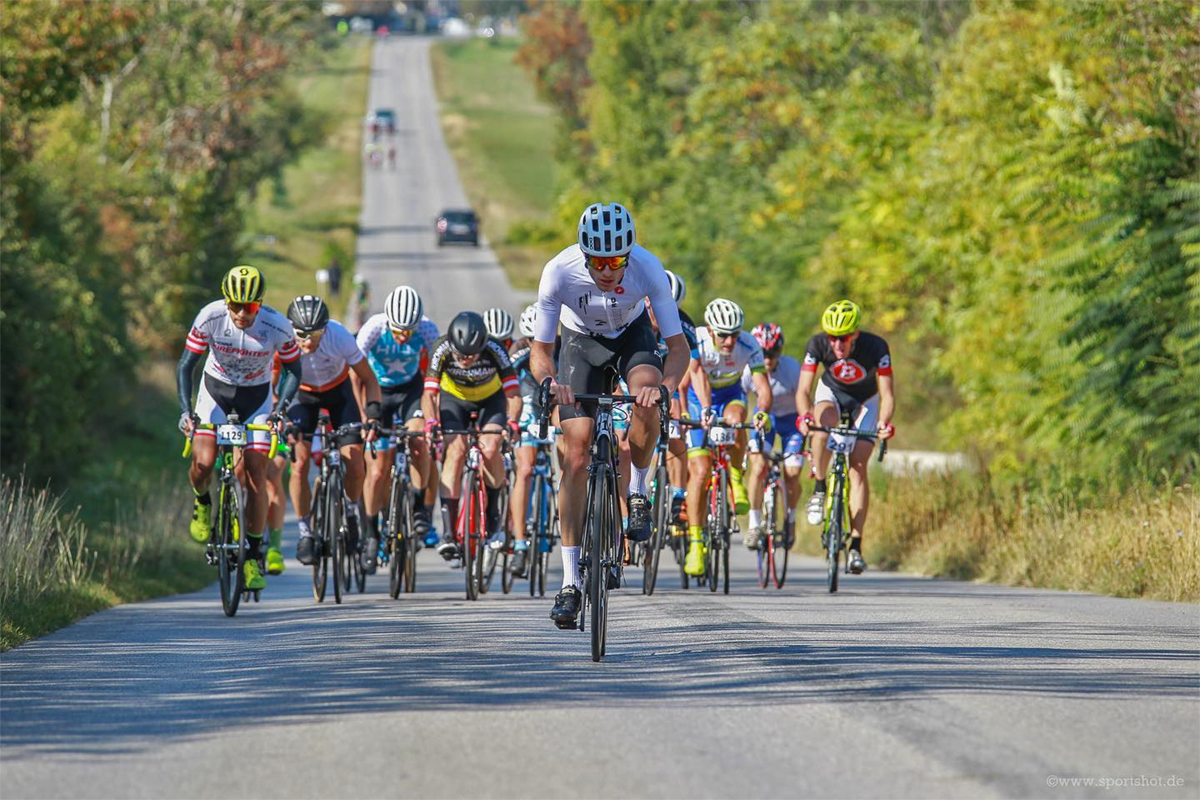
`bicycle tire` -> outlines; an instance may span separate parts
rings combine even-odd
[[[607,593],[607,577],[604,562],[605,551],[604,544],[605,535],[608,530],[609,500],[608,495],[610,491],[607,465],[597,468],[593,475],[595,485],[590,493],[592,502],[588,517],[586,532],[589,559],[586,579],[591,631],[591,657],[594,662],[599,662],[604,655]]]
[[[477,561],[472,533],[473,522],[476,515],[474,507],[476,502],[474,487],[475,478],[471,469],[464,469],[459,505],[458,536],[461,553],[461,562],[465,578],[466,600],[473,601],[478,598],[478,585],[475,578],[474,566]]]
[[[500,518],[502,527],[505,533],[505,541],[499,555],[501,578],[502,593],[506,595],[511,593],[516,577],[510,572],[510,563],[513,551],[512,544],[514,540],[510,510],[510,499],[507,484],[501,488],[499,499],[500,503]]]
[[[359,528],[357,540],[358,540],[359,550],[350,561],[351,571],[354,583],[354,587],[358,593],[364,593],[366,582],[368,576],[366,568],[362,565],[361,553],[366,543],[369,543],[369,539],[366,535],[364,519],[365,514],[360,506],[357,519]]]
[[[406,534],[399,521],[404,518],[404,506],[408,502],[398,482],[394,480],[392,487],[392,496],[390,501],[387,527],[388,545],[391,550],[389,565],[389,594],[392,599],[397,599],[404,587],[408,553],[406,542]]]
[[[331,554],[331,545],[326,536],[325,520],[326,516],[325,505],[325,494],[322,482],[319,475],[315,482],[313,496],[311,530],[316,538],[320,551],[312,566],[313,574],[313,589],[314,599],[318,602],[323,602],[328,586],[328,570]]]
[[[769,544],[771,551],[770,561],[773,581],[776,588],[781,589],[785,583],[789,556],[789,549],[787,545],[786,518],[790,500],[787,496],[786,489],[780,480],[771,485],[772,512],[768,519],[770,530]]]
[[[732,513],[728,502],[729,484],[729,473],[723,473],[720,489],[720,521],[718,536],[720,567],[723,573],[723,593],[728,595],[730,587],[729,563],[730,539],[733,522]]]
[[[244,530],[242,491],[240,483],[236,480],[224,485],[221,490],[223,511],[222,515],[221,546],[218,560],[225,572],[225,580],[221,582],[223,611],[228,618],[236,615],[245,589],[244,565],[248,548],[246,537],[240,533]]]
[[[773,568],[773,557],[774,553],[772,524],[774,483],[769,480],[764,488],[763,509],[763,515],[765,535],[760,536],[756,553],[756,560],[757,576],[760,588],[766,588],[771,579]]]
[[[404,560],[404,593],[415,593],[416,579],[415,566],[421,543],[414,530],[414,506],[409,484],[405,482],[403,490],[408,498],[404,504],[404,525],[402,545],[406,552]]]
[[[720,504],[725,500],[721,489],[723,485],[723,473],[719,473],[716,487],[710,487],[708,494],[708,511],[706,529],[707,548],[706,557],[705,581],[710,593],[716,593],[718,585],[719,557],[718,551],[720,538],[719,523],[721,513]]]
[[[343,597],[343,575],[345,552],[344,526],[341,517],[340,499],[341,487],[335,478],[326,489],[326,529],[331,547],[330,567],[332,574],[335,604],[341,604]]]
[[[829,505],[826,520],[827,575],[827,587],[829,593],[836,593],[838,589],[838,573],[842,534],[842,516],[840,492],[835,492]]]
[[[538,574],[543,566],[542,553],[542,537],[546,534],[548,509],[545,495],[544,476],[535,473],[531,486],[529,508],[534,511],[532,527],[527,524],[527,529],[531,529],[533,534],[529,540],[529,548],[527,557],[529,574],[529,593],[531,597],[537,596],[537,586]]]
[[[653,500],[654,527],[646,556],[644,570],[643,593],[650,597],[656,588],[657,576],[662,549],[669,534],[670,513],[672,493],[665,464],[659,464],[655,471]]]

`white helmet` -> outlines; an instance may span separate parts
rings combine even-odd
[[[413,330],[422,319],[422,302],[416,290],[409,286],[398,286],[387,296],[385,303],[385,312],[390,328],[402,330]]]
[[[686,285],[682,277],[669,270],[665,270],[667,276],[670,284],[672,294],[675,301],[678,304],[682,302],[686,295]]]
[[[494,307],[484,312],[483,316],[488,333],[492,337],[499,340],[504,340],[512,337],[514,328],[514,321],[511,315],[503,309],[498,307]]]
[[[585,255],[600,257],[625,256],[632,250],[636,240],[634,223],[627,209],[617,203],[607,204],[597,203],[589,206],[581,216],[578,228],[578,242]]]
[[[723,298],[716,298],[707,305],[704,314],[704,318],[709,328],[718,333],[727,334],[739,331],[743,327],[744,317],[742,309],[733,301]]]
[[[519,324],[520,333],[527,338],[533,338],[535,334],[535,325],[537,317],[537,304],[529,304],[520,315]]]

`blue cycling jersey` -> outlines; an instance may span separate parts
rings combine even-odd
[[[366,354],[369,363],[382,387],[393,387],[407,384],[425,371],[431,351],[440,334],[436,325],[427,317],[423,318],[410,338],[402,343],[396,341],[391,332],[385,315],[381,313],[373,316],[363,325],[357,336],[358,347]]]

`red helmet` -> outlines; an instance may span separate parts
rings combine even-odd
[[[778,324],[772,323],[763,323],[758,325],[752,330],[752,334],[764,351],[773,351],[782,349],[784,342],[784,334],[782,329]]]

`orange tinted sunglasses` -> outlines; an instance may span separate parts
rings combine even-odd
[[[229,302],[226,304],[231,312],[237,314],[243,313],[250,314],[257,314],[263,304],[260,302],[249,302],[245,303]]]
[[[624,269],[628,266],[629,256],[613,256],[607,257],[589,256],[585,256],[585,262],[588,267],[598,272],[602,272],[608,270],[615,272]]]

